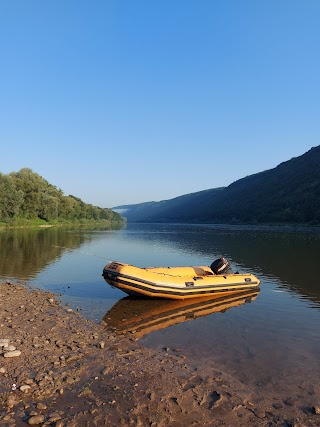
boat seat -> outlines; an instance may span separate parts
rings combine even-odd
[[[201,267],[193,267],[195,272],[197,276],[204,276],[213,275],[213,274],[212,270],[208,267],[205,268]]]

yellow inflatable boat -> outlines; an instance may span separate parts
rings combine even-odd
[[[258,288],[260,282],[258,278],[251,274],[245,274],[233,273],[228,261],[224,258],[220,258],[212,263],[210,267],[206,266],[184,267],[167,267],[139,268],[135,266],[114,261],[106,265],[103,270],[103,276],[107,283],[112,286],[120,289],[131,296],[138,296],[177,299],[185,299],[190,298],[219,296],[246,291]]]

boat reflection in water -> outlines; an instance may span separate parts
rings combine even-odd
[[[256,299],[259,293],[259,289],[252,291],[247,291],[222,297],[206,298],[196,298],[188,300],[143,299],[139,299],[131,297],[126,297],[118,301],[105,315],[101,322],[103,326],[119,334],[133,333],[138,339],[153,331],[164,329],[173,325],[206,316],[214,313],[223,312],[229,309],[252,301]]]

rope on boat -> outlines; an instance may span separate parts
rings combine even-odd
[[[53,247],[66,249],[69,250],[76,251],[83,254],[92,256],[103,259],[110,262],[115,261],[113,260],[107,259],[104,257],[100,256],[90,253],[85,252],[75,249],[61,246],[57,245],[52,245]]]

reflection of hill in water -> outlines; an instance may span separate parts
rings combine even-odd
[[[14,277],[20,279],[26,279],[34,276],[52,262],[61,256],[63,252],[67,249],[77,248],[88,239],[88,235],[55,228],[53,229],[16,229],[0,232],[0,246],[1,250],[0,263],[0,276],[9,278]],[[54,245],[62,246],[65,248],[54,247]]]
[[[119,333],[125,333],[130,332],[139,338],[153,331],[163,329],[173,325],[209,315],[209,314],[226,311],[228,309],[253,301],[258,296],[259,290],[249,291],[223,297],[207,298],[197,298],[190,300],[139,299],[135,299],[130,297],[126,297],[118,301],[104,316],[102,323],[105,327]]]
[[[305,296],[313,301],[320,302],[320,288],[317,280],[320,249],[320,229],[287,227],[221,226],[174,226],[158,225],[159,233],[147,233],[145,238],[149,241],[157,241],[158,244],[171,246],[183,250],[187,248],[191,252],[205,256],[210,260],[222,255],[229,259],[233,263],[237,263],[239,267],[259,275],[263,271],[263,275],[278,278],[285,284],[286,288]],[[143,240],[142,235],[138,238]],[[148,228],[144,225],[144,230]]]

